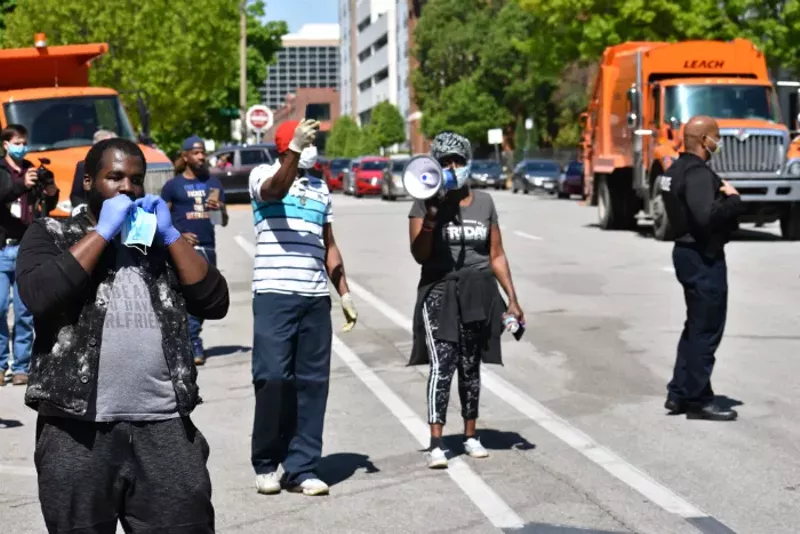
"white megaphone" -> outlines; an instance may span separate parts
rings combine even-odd
[[[418,155],[411,158],[406,165],[403,172],[402,181],[404,187],[407,193],[413,198],[421,200],[425,200],[434,196],[441,190],[444,180],[442,167],[435,159],[427,155]]]

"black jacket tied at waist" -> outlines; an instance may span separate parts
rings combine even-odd
[[[413,321],[413,342],[412,353],[408,365],[417,365],[428,364],[430,360],[425,323],[423,319],[423,305],[430,291],[440,283],[443,293],[441,307],[439,311],[439,326],[433,338],[444,341],[459,343],[459,324],[479,323],[482,331],[479,341],[481,361],[485,363],[502,365],[500,338],[503,331],[502,317],[506,307],[493,274],[490,270],[478,270],[465,269],[451,272],[433,281],[422,281],[419,286]]]

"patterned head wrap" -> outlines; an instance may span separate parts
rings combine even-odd
[[[448,155],[457,155],[463,157],[467,163],[472,159],[471,145],[468,139],[460,135],[453,132],[445,131],[436,135],[432,142],[430,149],[431,156],[438,161]]]

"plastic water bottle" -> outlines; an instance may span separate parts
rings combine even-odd
[[[503,319],[503,323],[506,330],[513,334],[517,332],[520,328],[520,324],[517,319],[514,315],[508,315]]]

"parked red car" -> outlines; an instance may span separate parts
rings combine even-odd
[[[354,189],[354,196],[359,197],[366,195],[380,195],[384,170],[389,166],[389,158],[375,156],[361,157],[358,168],[355,172]]]
[[[329,161],[326,170],[325,176],[330,192],[343,190],[343,171],[349,167],[351,159],[338,158]]]

